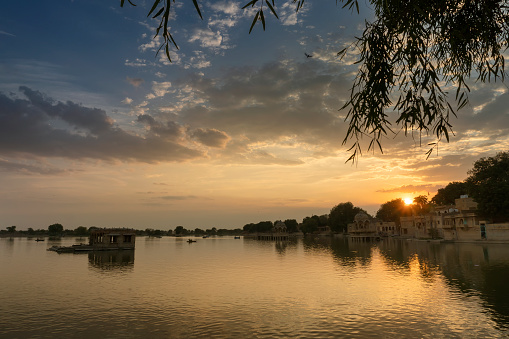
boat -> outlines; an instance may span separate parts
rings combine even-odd
[[[188,239],[187,242],[190,243],[196,242],[196,240]]]
[[[238,236],[234,236],[234,239],[240,239],[242,237]]]
[[[44,239],[42,238],[38,238],[34,240],[37,242],[44,241]]]

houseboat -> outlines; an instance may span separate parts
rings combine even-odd
[[[119,250],[134,250],[135,246],[135,232],[133,229],[117,228],[110,229],[95,229],[90,232],[89,243],[87,244],[78,244],[70,246],[54,246],[48,249],[59,253],[68,252],[74,253],[77,252],[100,251]]]

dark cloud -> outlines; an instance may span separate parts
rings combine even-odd
[[[20,87],[20,91],[25,95],[26,99],[12,98],[0,93],[0,154],[19,157],[24,154],[42,157],[59,157],[75,159],[94,159],[151,162],[162,161],[183,161],[204,156],[201,152],[181,145],[176,140],[180,132],[180,127],[175,126],[171,123],[165,126],[154,128],[157,132],[144,137],[131,134],[114,125],[112,119],[101,109],[84,107],[69,101],[65,103],[56,102],[38,92],[25,87]]]
[[[257,69],[247,67],[231,69],[219,78],[196,77],[188,77],[174,83],[176,88],[193,89],[192,95],[196,97],[197,104],[188,104],[178,113],[183,122],[193,128],[207,128],[223,131],[233,138],[244,136],[253,142],[278,141],[281,137],[292,136],[302,142],[327,148],[341,148],[341,140],[346,126],[338,111],[348,93],[346,75],[333,66],[324,67],[319,61],[299,64],[271,63]],[[190,94],[183,93],[183,97]],[[206,105],[200,104],[206,101]]]
[[[219,148],[224,148],[230,139],[230,138],[226,133],[215,129],[205,129],[199,128],[194,131],[191,136],[197,140],[201,143],[207,146]]]
[[[54,103],[52,99],[46,97],[38,91],[34,91],[27,87],[21,85],[20,90],[27,98],[33,108],[39,110],[50,118],[57,118],[73,127],[74,130],[78,131],[82,129],[89,131],[92,134],[97,135],[102,133],[111,129],[113,125],[113,120],[107,116],[106,112],[102,110],[94,108],[87,108],[69,101],[65,103],[60,102]]]
[[[137,121],[146,124],[149,128],[150,133],[154,136],[160,138],[171,140],[177,140],[184,136],[184,128],[177,123],[173,121],[169,121],[165,124],[155,120],[152,116],[145,114],[137,116]]]
[[[144,123],[151,132],[162,138],[162,132],[168,128],[166,121],[177,121],[180,126],[185,126],[187,130],[180,132],[208,147],[207,154],[211,159],[229,163],[285,164],[289,165],[302,164],[299,149],[305,150],[307,157],[315,155],[319,157],[333,154],[343,147],[342,142],[347,124],[343,121],[345,112],[338,112],[348,94],[349,75],[336,65],[312,61],[302,63],[280,62],[267,64],[259,68],[249,67],[230,68],[215,78],[202,75],[190,75],[172,82],[173,88],[170,103],[171,110],[156,112],[152,110],[149,117],[145,114],[138,117],[138,122]]]

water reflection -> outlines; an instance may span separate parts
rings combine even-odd
[[[298,243],[297,239],[293,238],[291,238],[287,240],[277,241],[275,243],[275,248],[277,253],[281,255],[285,255],[286,254],[288,249],[294,249],[296,248]]]
[[[443,276],[447,284],[454,290],[460,292],[462,296],[467,298],[478,297],[483,301],[483,306],[500,328],[509,329],[509,294],[507,290],[507,283],[509,279],[509,247],[505,244],[487,244],[471,243],[449,244],[432,243],[420,241],[405,241],[388,239],[377,244],[386,264],[393,270],[406,271],[417,270],[424,280],[432,281],[439,276]]]
[[[372,251],[375,246],[377,246],[377,242],[367,241],[361,241],[354,239],[344,237],[346,238],[334,238],[331,242],[331,249],[335,260],[340,266],[354,267],[358,265],[365,267],[369,265],[372,259]]]
[[[85,254],[58,254],[46,251],[47,244],[21,239],[0,239],[1,289],[10,293],[0,294],[0,338],[89,338],[93,337],[168,338],[432,338],[500,338],[509,335],[509,293],[506,286],[509,279],[509,245],[485,244],[448,244],[390,239],[366,242],[345,238],[322,237],[291,240],[283,243],[245,239],[241,241],[217,237],[187,244],[186,239],[167,238],[137,242],[135,271],[134,266],[135,251],[107,252],[92,252]],[[74,239],[62,239],[62,245],[71,245]]]
[[[89,267],[92,270],[102,272],[131,272],[134,267],[134,250],[122,250],[120,251],[94,251],[88,253]]]
[[[358,269],[373,270],[372,264],[375,256],[380,258],[384,265],[383,269],[406,276],[417,276],[422,283],[431,286],[442,279],[450,289],[452,293],[456,294],[456,298],[470,300],[480,300],[485,311],[497,325],[499,329],[505,330],[509,329],[509,295],[506,284],[509,280],[509,246],[505,244],[459,243],[443,243],[423,241],[411,241],[389,238],[378,241],[360,241],[346,237],[342,238],[316,237],[302,239],[304,251],[312,254],[331,255],[338,266]]]

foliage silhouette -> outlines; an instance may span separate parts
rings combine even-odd
[[[361,139],[366,136],[369,140],[368,151],[378,149],[383,153],[382,138],[404,131],[405,135],[417,131],[419,136],[431,134],[435,136],[435,142],[429,143],[428,158],[442,140],[450,141],[450,135],[454,134],[450,120],[457,115],[457,111],[466,106],[470,89],[467,83],[470,78],[482,82],[505,80],[505,66],[503,53],[509,45],[509,8],[505,0],[477,1],[455,0],[369,0],[366,5],[373,9],[375,15],[373,22],[366,22],[363,34],[355,38],[352,44],[338,52],[339,58],[353,52],[357,58],[358,71],[352,86],[349,99],[342,108],[349,110],[346,119],[350,124],[342,143],[353,141],[349,149],[351,155],[347,161],[356,162],[362,153]],[[168,24],[174,0],[155,0],[147,14],[160,21],[153,38],[162,35],[163,41],[157,53],[164,47],[167,58],[171,61],[169,48],[178,46],[172,35]],[[278,18],[276,0],[250,0],[243,8],[258,8],[249,29],[250,33],[258,22],[266,29],[265,11]],[[335,0],[344,7],[359,13],[359,0]],[[284,0],[294,2],[297,12],[303,7],[305,0]],[[191,0],[199,17],[203,19],[197,0]],[[450,103],[449,90],[453,90],[454,98]],[[121,0],[120,5],[124,6],[125,0]],[[134,6],[132,0],[127,1]]]

